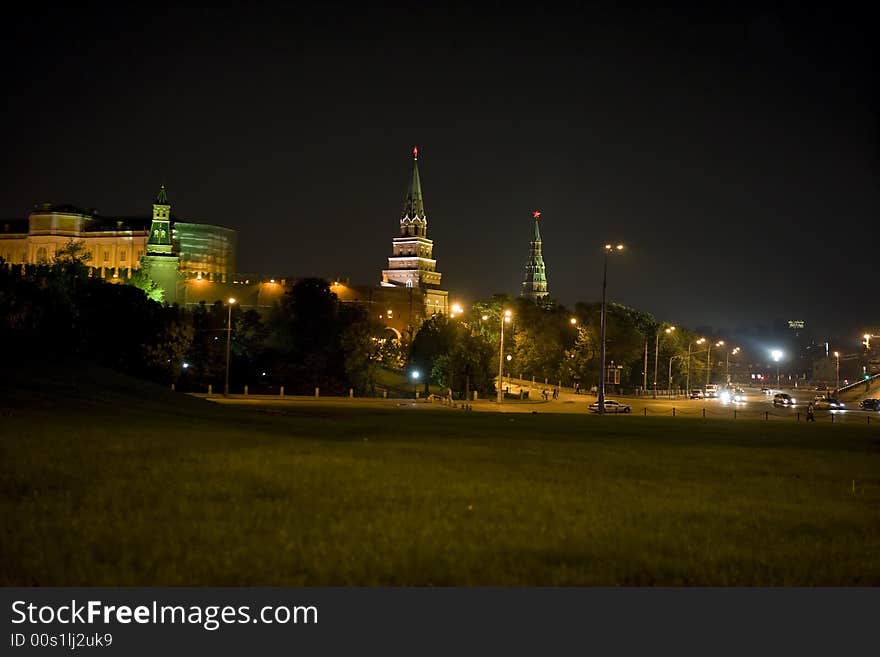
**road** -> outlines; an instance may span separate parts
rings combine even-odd
[[[772,402],[773,396],[762,393],[758,388],[746,388],[747,400],[743,403],[725,403],[718,399],[661,398],[608,395],[607,399],[614,399],[631,406],[632,412],[621,416],[679,417],[805,421],[806,403],[816,395],[815,391],[799,390],[787,390],[798,402],[794,408],[775,407]],[[437,399],[431,400],[331,397],[307,397],[255,395],[206,396],[195,395],[218,403],[262,407],[271,413],[274,408],[281,413],[300,407],[329,407],[405,409],[411,410],[440,409],[459,411],[465,409],[462,401],[447,402]],[[469,410],[480,412],[526,413],[560,413],[593,415],[587,407],[597,399],[591,393],[575,395],[572,389],[561,389],[558,399],[541,400],[540,393],[544,386],[531,387],[531,382],[513,380],[510,385],[510,393],[518,394],[521,386],[537,399],[521,400],[506,400],[499,406],[494,399],[478,400],[469,404]],[[817,422],[852,422],[877,424],[880,428],[880,411],[860,411],[856,402],[847,402],[847,408],[839,411],[815,411]],[[553,387],[547,386],[548,393]]]

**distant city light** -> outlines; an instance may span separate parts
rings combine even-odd
[[[412,370],[411,376],[413,380],[418,380],[420,377],[420,373],[418,370],[414,370],[413,372]]]
[[[784,355],[782,351],[778,349],[775,349],[771,351],[771,356],[773,360],[777,362],[781,360],[783,356]]]
[[[183,369],[188,369],[189,365],[189,363],[184,361],[182,365]]]

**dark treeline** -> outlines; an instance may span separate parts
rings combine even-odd
[[[72,242],[57,252],[52,264],[0,266],[0,336],[13,353],[38,353],[48,358],[71,355],[130,374],[163,383],[176,383],[181,389],[204,390],[209,384],[219,393],[225,384],[227,338],[230,352],[230,390],[239,391],[248,384],[254,392],[268,392],[284,386],[290,394],[312,394],[316,386],[325,394],[341,394],[352,388],[359,394],[375,394],[375,369],[386,360],[389,349],[378,337],[384,328],[369,320],[363,307],[339,303],[325,280],[303,279],[290,286],[279,304],[264,318],[254,311],[218,302],[189,309],[158,303],[152,287],[137,276],[130,284],[109,282],[91,275],[84,263],[87,256],[81,243]]]
[[[483,396],[494,394],[499,362],[501,319],[505,310],[512,311],[511,322],[505,326],[504,374],[569,386],[578,383],[585,389],[599,383],[599,304],[579,303],[572,309],[553,303],[539,305],[524,299],[498,295],[455,317],[435,316],[423,323],[410,343],[384,339],[384,326],[370,319],[364,307],[339,302],[324,279],[301,279],[288,287],[280,302],[265,315],[219,302],[185,309],[156,302],[155,290],[144,276],[136,276],[127,284],[109,282],[89,275],[82,243],[72,242],[58,252],[52,264],[0,266],[0,329],[5,346],[23,353],[74,355],[124,372],[188,390],[205,390],[209,384],[220,393],[225,382],[227,339],[230,352],[230,391],[275,392],[283,385],[287,394],[345,394],[352,388],[358,396],[411,391],[415,381],[427,391],[430,383],[461,397],[475,390]],[[708,356],[706,348],[695,344],[696,336],[682,329],[668,331],[650,315],[618,304],[608,305],[607,364],[619,371],[621,387],[636,388],[645,384],[645,349],[649,350],[647,386],[653,385],[655,345],[658,359],[658,387],[682,387],[686,380],[684,352],[691,346],[691,378],[699,386],[709,356],[717,376],[722,349]]]

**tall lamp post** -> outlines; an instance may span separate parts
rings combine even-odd
[[[618,252],[623,250],[624,246],[620,243],[615,246],[606,243],[603,271],[602,300],[600,320],[600,375],[598,391],[597,408],[597,413],[604,414],[605,410],[604,406],[605,400],[605,370],[606,348],[606,305],[607,271],[608,257],[609,253]]]
[[[227,333],[226,358],[226,370],[225,377],[224,396],[229,396],[229,377],[230,355],[231,333],[231,322],[232,306],[236,303],[236,299],[231,296],[228,300],[228,310]]]
[[[682,359],[685,357],[679,354],[680,355],[674,355],[670,357],[669,362],[668,385],[668,391],[671,396],[672,382],[672,363],[675,358]]]
[[[692,346],[695,342],[690,342],[688,346],[687,362],[686,385],[686,393],[690,396],[690,360],[692,351]],[[706,340],[705,338],[701,338],[696,341],[696,344],[703,344]]]
[[[420,377],[420,373],[417,369],[411,372],[411,377],[413,381],[414,389],[414,398],[417,398],[418,390],[417,392],[418,385],[418,381]]]
[[[730,372],[729,365],[729,355],[736,355],[740,352],[740,347],[735,347],[732,351],[728,350],[726,353],[726,373],[727,385],[729,386],[731,382]]]
[[[711,381],[711,351],[712,345],[710,342],[707,346],[707,372],[706,385],[708,386]],[[719,341],[714,345],[717,347],[725,345],[724,341]]]
[[[497,403],[500,405],[503,399],[503,392],[502,388],[503,384],[503,373],[504,351],[504,324],[510,322],[512,313],[509,309],[502,312],[501,321],[501,329],[499,355],[498,383],[497,388]]]
[[[655,365],[653,383],[653,397],[657,399],[657,384],[658,368],[659,346],[660,328],[660,324],[655,334]],[[663,331],[668,335],[674,331],[675,331],[676,326],[670,326]]]
[[[775,349],[771,351],[771,356],[776,364],[777,391],[780,387],[779,363],[783,356],[783,352],[779,349]]]
[[[839,371],[840,355],[838,351],[835,351],[834,354],[836,361],[836,379],[835,396],[839,388]]]

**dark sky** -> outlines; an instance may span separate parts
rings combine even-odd
[[[610,267],[609,296],[678,324],[736,328],[796,317],[815,327],[855,334],[880,325],[877,265],[880,209],[876,17],[852,2],[809,11],[793,3],[720,3],[709,9],[620,10],[593,3],[534,4],[513,10],[508,2],[473,7],[416,3],[354,8],[345,4],[264,4],[232,5],[85,5],[72,9],[16,9],[4,19],[8,33],[1,46],[5,87],[3,180],[0,217],[24,217],[35,202],[73,203],[111,214],[147,214],[159,184],[166,183],[176,215],[238,229],[240,270],[346,276],[357,282],[377,282],[390,250],[411,168],[410,149],[418,143],[425,202],[439,270],[453,298],[471,301],[499,291],[517,294],[531,234],[531,211],[540,208],[550,292],[565,304],[599,299],[603,243],[622,240],[630,249]]]

